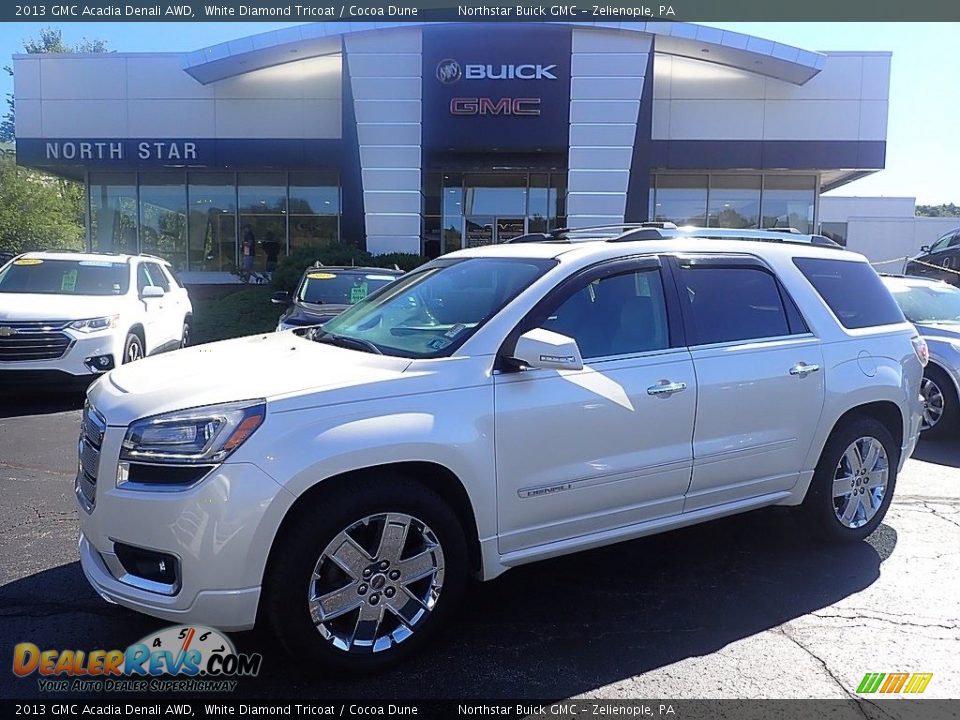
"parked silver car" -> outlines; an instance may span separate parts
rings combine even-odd
[[[922,431],[924,437],[936,438],[955,437],[960,429],[960,323],[960,289],[943,281],[909,276],[883,276],[884,282],[895,298],[909,321],[915,325],[928,344],[930,358],[921,385],[921,394],[924,404]]]

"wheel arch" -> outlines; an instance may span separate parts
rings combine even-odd
[[[350,483],[360,477],[369,477],[379,471],[387,470],[398,473],[432,491],[450,506],[463,529],[471,571],[478,574],[482,567],[482,562],[479,535],[474,508],[464,485],[458,476],[445,466],[431,461],[399,461],[346,471],[320,480],[298,496],[286,511],[273,537],[263,573],[263,581],[266,582],[274,562],[277,548],[282,545],[282,538],[304,515],[322,506],[324,498],[339,492],[350,492]]]
[[[892,434],[899,455],[902,450],[904,442],[904,421],[901,409],[896,403],[890,400],[877,400],[852,407],[842,414],[833,425],[818,455],[819,458],[830,439],[846,424],[855,417],[869,417],[878,421]]]

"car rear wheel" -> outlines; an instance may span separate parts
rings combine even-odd
[[[923,412],[921,430],[925,438],[934,439],[940,439],[952,436],[956,430],[960,409],[956,391],[949,377],[939,368],[929,364],[924,372],[920,388],[920,393],[923,403]]]
[[[179,347],[180,349],[188,347],[190,344],[191,339],[190,334],[191,330],[189,322],[184,322],[182,332],[181,341]]]
[[[802,508],[812,528],[820,538],[832,541],[858,541],[870,535],[881,523],[891,501],[895,487],[899,460],[899,449],[885,426],[873,417],[856,417],[836,429],[824,448]]]
[[[123,364],[135,361],[144,358],[143,340],[135,333],[129,333],[125,342],[123,360]]]
[[[454,513],[438,495],[402,476],[392,474],[388,477],[357,479],[348,492],[325,498],[315,511],[302,512],[284,533],[273,552],[264,605],[267,618],[287,650],[296,657],[307,657],[323,667],[346,672],[371,672],[389,666],[418,649],[440,628],[462,591],[467,577],[467,557],[465,540]]]

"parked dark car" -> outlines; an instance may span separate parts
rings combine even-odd
[[[921,432],[925,438],[956,438],[960,432],[960,341],[960,289],[938,280],[904,276],[884,276],[883,280],[909,321],[913,323],[927,342],[929,358],[920,387],[923,409]]]
[[[936,240],[932,245],[920,247],[922,252],[907,262],[905,274],[947,281],[953,285],[960,286],[960,226],[948,232]]]
[[[271,301],[287,307],[279,320],[277,330],[281,331],[299,327],[321,324],[403,275],[402,270],[367,267],[325,266],[317,265],[306,269],[293,296],[286,292],[274,293]]]

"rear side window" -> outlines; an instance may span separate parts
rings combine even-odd
[[[852,329],[902,323],[906,320],[898,305],[877,274],[869,264],[862,262],[813,258],[794,258],[795,264],[824,300],[844,327]]]
[[[757,268],[704,266],[681,266],[680,273],[681,301],[689,302],[687,316],[692,322],[696,344],[709,344],[786,336],[791,334],[791,324],[776,279],[766,271]]]

